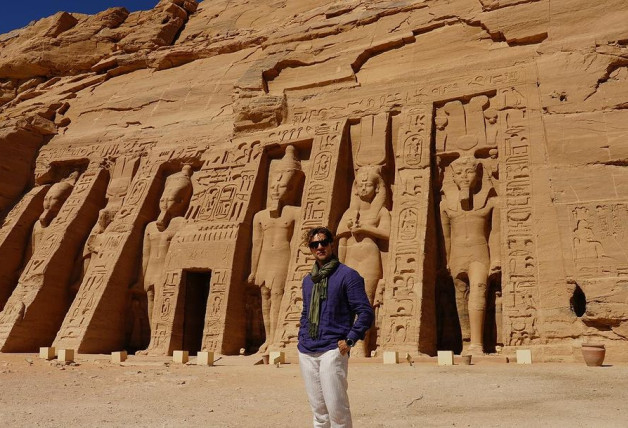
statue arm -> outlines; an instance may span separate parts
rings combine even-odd
[[[252,240],[251,265],[250,274],[247,282],[254,283],[256,275],[263,242],[263,235],[261,223],[258,212],[254,217],[253,221]]]
[[[491,272],[496,272],[501,270],[501,222],[500,209],[498,205],[498,198],[491,198],[493,205],[491,223],[491,229],[489,237],[489,248],[491,264],[490,268]]]
[[[149,234],[147,230],[144,235],[143,243],[142,260],[142,268],[140,282],[144,283],[143,282],[144,278],[146,274],[151,252]]]
[[[386,208],[382,208],[378,214],[378,225],[364,225],[360,223],[351,229],[351,233],[358,233],[362,234],[367,235],[375,239],[379,239],[384,241],[388,241],[390,237],[390,213]]]
[[[338,258],[341,263],[345,263],[346,258],[347,246],[347,238],[346,236],[342,236],[338,241]]]
[[[449,265],[450,256],[451,248],[451,230],[450,219],[446,211],[445,206],[445,202],[444,198],[440,203],[440,213],[441,223],[444,241],[447,265]]]
[[[338,239],[338,258],[340,262],[344,263],[346,259],[346,251],[347,243],[348,239],[351,235],[350,227],[353,223],[353,221],[349,220],[349,215],[350,211],[346,210],[341,219],[337,229],[336,236]]]
[[[336,233],[336,237],[340,239],[344,237],[345,239],[349,237],[351,233],[350,228],[353,224],[353,220],[349,220],[350,214],[350,210],[347,210],[343,215],[338,226]]]

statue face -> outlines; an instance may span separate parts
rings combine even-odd
[[[452,163],[453,177],[454,182],[460,189],[473,187],[476,183],[477,177],[477,165],[469,164],[458,164]]]
[[[438,114],[435,118],[435,124],[438,130],[444,130],[448,123],[448,118],[444,115]]]
[[[291,187],[291,180],[294,174],[292,171],[278,171],[275,175],[271,180],[269,184],[269,196],[272,201],[280,201],[284,202],[289,194]]]
[[[372,201],[376,194],[376,186],[374,177],[369,177],[368,174],[362,174],[357,177],[356,182],[356,188],[357,194],[362,200],[367,201]]]
[[[55,218],[59,212],[63,204],[69,195],[69,191],[63,191],[66,189],[54,186],[50,190],[46,195],[44,199],[43,204],[44,211],[40,217],[40,222],[42,226],[47,227],[51,222]]]
[[[183,209],[185,208],[186,202],[182,197],[181,192],[176,190],[165,191],[160,200],[160,208],[161,214],[159,219],[157,222],[157,228],[161,231],[165,230],[168,226],[169,222],[171,218],[182,214]]]

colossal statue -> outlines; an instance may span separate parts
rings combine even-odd
[[[353,185],[350,207],[342,216],[337,232],[339,243],[338,251],[340,261],[359,272],[365,281],[365,288],[371,304],[377,307],[382,302],[375,298],[384,291],[378,289],[378,284],[383,277],[382,250],[387,247],[390,236],[390,211],[386,208],[387,194],[386,186],[381,173],[381,166],[366,165],[359,168]],[[373,338],[371,332],[366,335],[363,343],[365,355],[369,355],[372,347]],[[359,355],[362,350],[357,350]]]
[[[153,310],[155,296],[158,292],[163,280],[166,258],[169,249],[170,243],[176,232],[180,230],[186,221],[183,217],[186,211],[192,196],[193,190],[191,179],[192,167],[185,164],[180,172],[170,175],[166,180],[164,190],[159,202],[160,212],[158,219],[148,224],[144,234],[142,258],[142,275],[141,279],[147,299],[149,325],[152,330]]]
[[[267,208],[255,214],[253,221],[251,265],[251,272],[248,278],[248,282],[259,287],[261,292],[263,321],[266,338],[264,343],[259,347],[259,352],[267,352],[268,346],[273,343],[276,330],[281,302],[283,297],[288,268],[288,263],[291,253],[291,242],[293,237],[295,224],[300,212],[300,206],[290,205],[300,193],[303,175],[300,162],[294,146],[287,146],[284,157],[278,162],[274,171],[271,169],[268,186]]]
[[[488,276],[501,271],[500,250],[500,220],[498,199],[489,179],[483,181],[478,179],[479,161],[472,156],[466,155],[455,159],[449,166],[454,186],[443,184],[443,194],[440,206],[441,220],[447,259],[447,265],[455,286],[456,305],[464,342],[471,340],[466,352],[473,354],[482,354],[484,346],[483,336],[486,310]]]
[[[35,252],[40,244],[45,231],[56,217],[61,209],[64,203],[70,195],[78,178],[79,173],[75,171],[69,175],[66,179],[52,185],[44,199],[43,206],[43,212],[33,227],[28,253],[28,257],[32,256]]]

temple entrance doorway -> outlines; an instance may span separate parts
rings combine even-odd
[[[201,350],[207,305],[210,288],[211,271],[185,271],[185,296],[184,309],[183,332],[183,345],[182,349],[189,351],[189,355],[195,355]]]

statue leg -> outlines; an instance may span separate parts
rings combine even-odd
[[[469,348],[469,352],[474,353],[483,353],[483,338],[486,309],[487,286],[488,278],[488,268],[482,262],[472,262],[469,267],[469,280],[470,284],[469,291],[469,302],[468,306],[471,337],[471,344]]]
[[[152,330],[153,327],[153,323],[152,325],[153,316],[154,300],[155,294],[154,287],[152,284],[147,287],[146,288],[147,303],[148,315],[149,325]]]
[[[365,334],[364,339],[361,344],[361,347],[355,347],[352,353],[353,356],[358,357],[369,357],[372,349],[373,351],[376,340],[376,336],[377,330],[374,324]],[[371,305],[373,305],[378,283],[380,278],[373,278],[365,277],[365,290],[368,298]]]
[[[456,306],[459,321],[461,329],[461,334],[463,342],[469,340],[470,336],[468,304],[469,291],[469,287],[465,279],[463,279],[464,273],[459,273],[454,276],[454,283]]]
[[[284,289],[283,284],[274,284],[273,288],[271,291],[270,322],[270,336],[267,336],[267,343],[271,346],[274,342],[275,338],[275,334],[277,327],[282,298],[283,298]]]
[[[267,350],[271,333],[271,315],[270,311],[271,307],[271,291],[264,285],[260,286],[262,305],[262,313],[264,326],[265,336],[265,341],[260,347],[258,352],[264,353]]]

